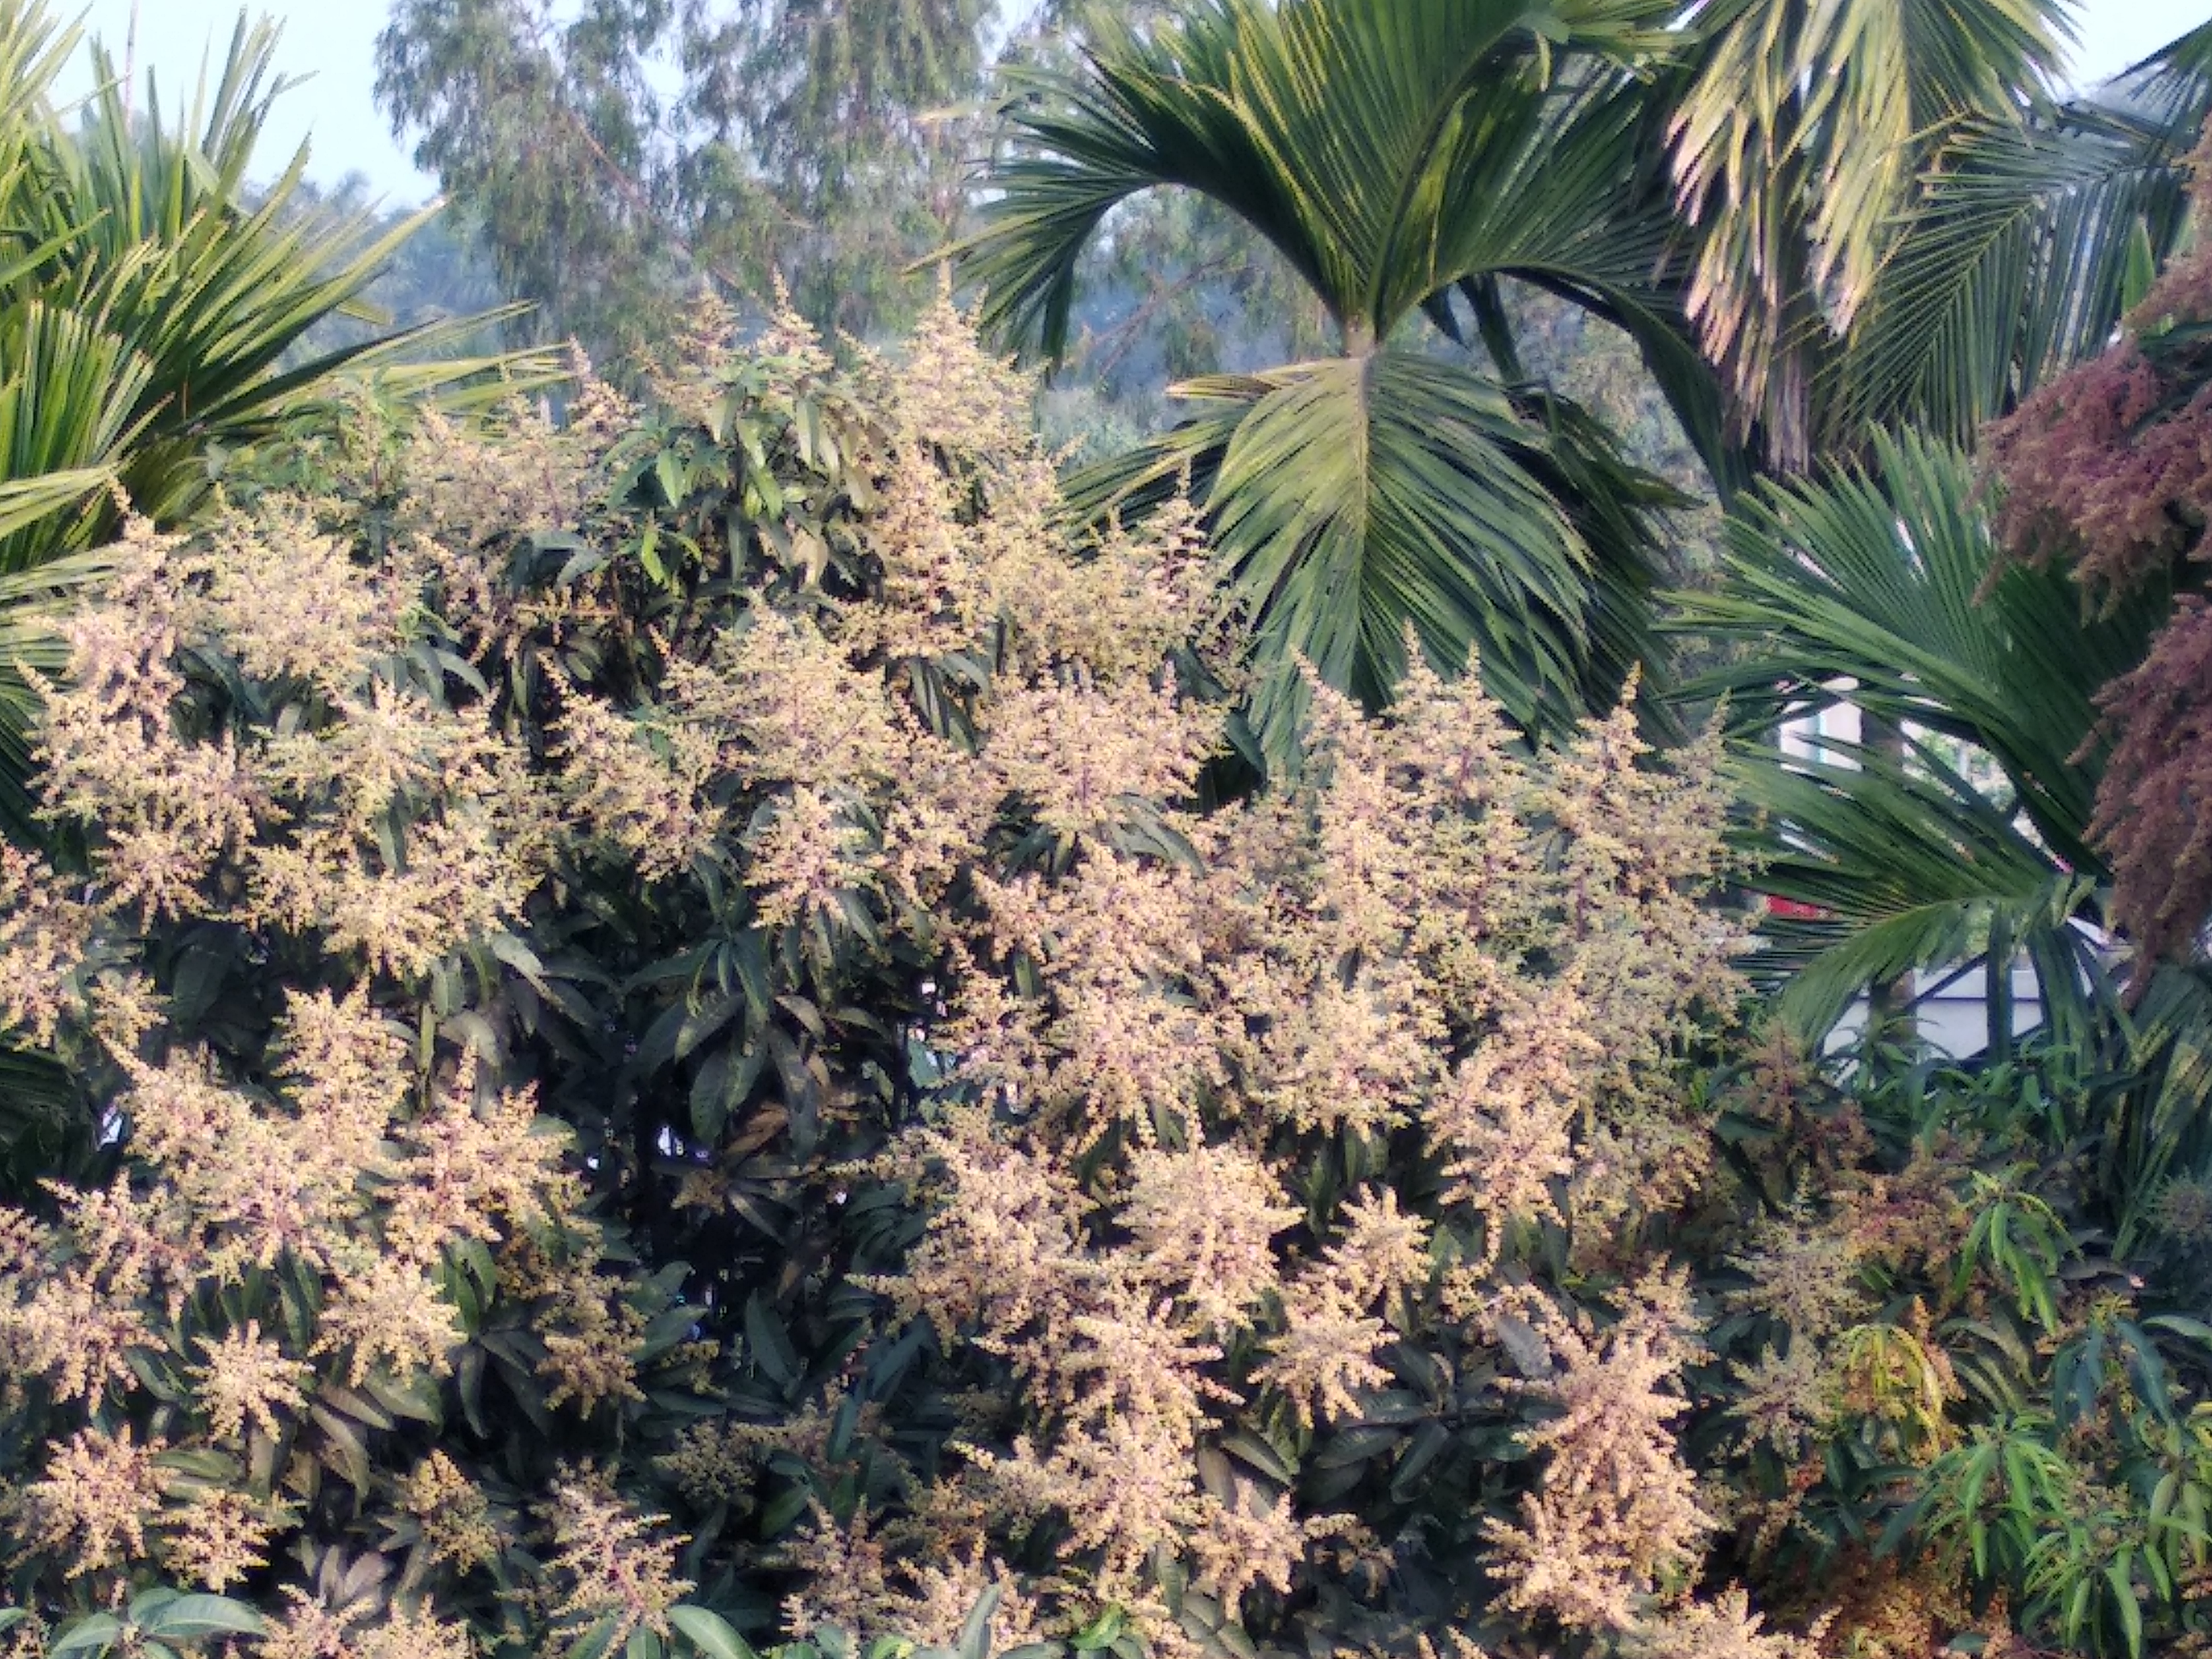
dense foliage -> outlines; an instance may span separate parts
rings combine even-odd
[[[303,211],[302,154],[250,200],[246,175],[278,82],[272,67],[273,32],[240,24],[215,74],[180,114],[165,108],[150,73],[141,105],[96,46],[91,52],[98,93],[68,117],[52,103],[55,80],[82,40],[40,0],[0,3],[0,832],[24,835],[23,746],[27,701],[18,664],[56,665],[42,619],[106,567],[97,550],[120,522],[123,501],[165,525],[186,517],[207,500],[229,453],[294,425],[333,416],[337,375],[379,376],[395,394],[453,387],[488,365],[443,351],[466,332],[451,319],[423,319],[404,329],[358,325],[340,339],[311,339],[334,314],[356,308],[383,264],[429,216],[418,213],[379,227],[364,213]]]
[[[2212,1654],[2212,984],[2203,972],[2197,630],[2205,282],[2173,165],[2212,98],[2212,33],[2177,42],[2109,99],[2057,105],[2045,83],[2060,14],[2042,0],[1899,8],[1735,0],[1685,16],[1640,0],[1048,7],[1010,50],[1024,64],[969,269],[991,279],[980,315],[1077,330],[1076,277],[1116,270],[1167,362],[1279,347],[1287,368],[1207,377],[1188,425],[1069,480],[1033,429],[1040,400],[942,296],[902,346],[826,345],[795,311],[876,329],[913,302],[900,265],[956,228],[988,7],[942,3],[403,6],[384,44],[384,92],[465,188],[500,274],[632,348],[621,380],[470,417],[331,381],[374,337],[341,314],[407,239],[241,187],[266,52],[243,40],[205,135],[52,125],[44,14],[1,3],[27,313],[0,329],[16,441],[0,541],[100,586],[83,609],[20,581],[44,654],[0,643],[34,721],[39,802],[0,850],[0,1632],[9,1652],[732,1659],[777,1638],[793,1659],[1401,1655],[1460,1659],[1920,1659],[1935,1651]],[[1607,428],[1661,410],[1729,507],[1717,580],[1684,606],[1727,698],[1707,733],[1655,753],[1653,592],[1673,500]],[[1987,1049],[1956,1064],[1850,1006],[1975,958],[2033,967],[2041,1028],[2018,1030],[2012,975],[1986,975]],[[37,355],[38,317],[76,293],[116,349]],[[51,473],[78,410],[128,408],[86,466]],[[1847,707],[1862,738],[1774,746],[1778,720]],[[181,293],[222,297],[214,342],[167,331]],[[698,283],[798,285],[735,316]],[[1754,937],[1745,885],[1796,902]],[[1964,442],[2015,404],[1992,436],[1993,491]],[[1207,333],[1222,298],[1278,314]],[[665,121],[655,52],[684,77]]]
[[[9,852],[1,994],[14,1037],[67,1058],[98,1132],[64,1181],[8,1212],[0,1322],[10,1577],[24,1609],[100,1642],[257,1629],[272,1655],[726,1650],[729,1629],[860,1627],[951,1643],[979,1601],[995,1638],[1164,1654],[1335,1650],[1747,1656],[1893,1651],[2004,1623],[1976,1598],[1994,1591],[2033,1633],[2123,1651],[2192,1630],[2211,1492],[2197,1188],[2177,1170],[2110,1266],[2094,1088],[2051,1054],[2005,1073],[1838,1096],[1779,1047],[1746,1050],[1711,752],[1654,768],[1623,711],[1536,761],[1474,685],[1418,675],[1388,718],[1322,691],[1297,778],[1249,800],[1217,800],[1208,769],[1243,674],[1244,626],[1215,587],[1185,512],[1136,537],[1073,538],[1012,382],[945,309],[897,361],[841,374],[795,324],[750,352],[705,340],[642,410],[587,390],[559,430],[520,408],[495,432],[369,422],[301,459],[325,489],[243,493],[195,534],[131,532],[108,599],[70,624],[71,674],[46,695],[51,856]]]

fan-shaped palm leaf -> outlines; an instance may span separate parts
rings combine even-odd
[[[1734,763],[1747,799],[1779,829],[1761,884],[1827,914],[1827,921],[1784,929],[1772,964],[1797,972],[1789,1006],[1810,1028],[1821,1029],[1869,982],[2010,942],[2031,955],[2054,1020],[2087,1022],[2101,977],[2087,973],[2077,920],[2094,921],[2103,866],[2087,835],[2097,778],[2094,692],[2137,657],[2164,607],[2154,595],[2094,618],[2062,573],[2008,566],[1992,579],[1996,554],[1966,456],[1935,441],[1909,435],[1875,442],[1870,466],[1741,498],[1728,526],[1723,580],[1717,592],[1683,596],[1683,624],[1735,644],[1742,654],[1692,690],[1729,697]],[[1902,757],[1831,740],[1821,755],[1790,757],[1772,743],[1785,719],[1845,705],[1908,733]],[[1957,739],[1989,757],[2003,781],[1995,800],[1948,764],[1935,738]]]
[[[1819,915],[1772,921],[1758,967],[1783,986],[1779,1010],[1795,1028],[1814,1036],[1827,1031],[1866,988],[1923,968],[1952,969],[1993,950],[2002,959],[2024,951],[2051,989],[2045,994],[2055,1024],[2074,1036],[2087,1029],[2092,1000],[2106,984],[2093,959],[2094,939],[2072,924],[2094,916],[2095,881],[2066,871],[2020,830],[2016,816],[1991,801],[1927,744],[1908,743],[1903,757],[1863,745],[1828,741],[1816,757],[1738,750],[1729,764],[1745,799],[1762,813],[1763,887]]]

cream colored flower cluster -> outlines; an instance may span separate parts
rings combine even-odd
[[[1721,868],[1710,751],[1692,755],[1687,776],[1650,772],[1627,714],[1595,724],[1565,758],[1532,764],[1478,690],[1416,673],[1391,717],[1375,720],[1316,686],[1316,731],[1302,780],[1235,810],[1200,816],[1170,775],[1182,728],[1094,693],[1038,816],[1073,838],[1066,866],[974,882],[980,902],[944,1037],[995,1108],[957,1111],[911,1143],[916,1174],[940,1208],[906,1276],[886,1285],[901,1310],[1009,1360],[1023,1396],[924,1509],[933,1535],[977,1551],[1054,1516],[1089,1597],[1146,1606],[1149,1565],[1165,1546],[1231,1607],[1255,1584],[1285,1588],[1358,1522],[1238,1475],[1206,1480],[1209,1448],[1274,1401],[1307,1431],[1357,1425],[1391,1380],[1385,1354],[1444,1317],[1486,1325],[1539,1226],[1565,1229],[1597,1261],[1631,1219],[1668,1211],[1703,1176],[1706,1125],[1680,1092],[1677,1045],[1738,994],[1726,961],[1737,936],[1708,900]],[[1711,1529],[1674,1444],[1682,1367],[1697,1351],[1679,1279],[1600,1345],[1537,1297],[1565,1413],[1530,1441],[1549,1468],[1524,1523],[1495,1534],[1496,1559],[1521,1607],[1571,1624],[1634,1632],[1697,1566]],[[1442,1219],[1480,1249],[1454,1265],[1430,1220],[1386,1184],[1353,1185],[1316,1213],[1289,1200],[1316,1136],[1373,1149],[1422,1145],[1447,1176]],[[1091,756],[1150,737],[1150,757],[1124,768],[1192,853],[1182,860],[1127,852],[1106,821],[1063,809]],[[1170,1650],[1181,1638],[1156,1618],[1147,1636]]]
[[[331,1404],[365,1388],[390,1395],[447,1373],[465,1334],[447,1273],[453,1251],[469,1243],[563,1231],[580,1194],[559,1141],[537,1133],[528,1097],[476,1090],[469,1068],[426,1086],[393,1024],[359,994],[337,1000],[325,993],[295,996],[270,1092],[224,1080],[203,1054],[180,1049],[160,1065],[117,1054],[131,1084],[117,1103],[133,1132],[131,1168],[105,1188],[64,1194],[56,1223],[6,1216],[9,1256],[0,1266],[0,1367],[14,1401],[28,1388],[84,1407],[90,1425],[54,1448],[43,1472],[14,1495],[10,1528],[20,1540],[94,1580],[152,1558],[184,1583],[222,1590],[264,1565],[293,1530],[332,1454]],[[172,1402],[154,1439],[107,1426],[144,1406],[149,1389]],[[553,1345],[573,1321],[548,1322],[549,1362],[564,1373],[574,1364]]]
[[[591,520],[592,467],[619,420],[601,411],[571,439],[518,414],[500,441],[434,430],[386,553],[368,557],[311,503],[265,502],[185,542],[135,529],[113,599],[75,623],[72,675],[50,691],[45,752],[56,813],[89,828],[82,872],[0,862],[0,1019],[40,1041],[69,1022],[104,1033],[130,1133],[128,1173],[112,1189],[68,1194],[58,1224],[0,1223],[0,1363],[87,1411],[135,1396],[147,1353],[167,1354],[189,1401],[156,1442],[88,1425],[15,1499],[15,1530],[89,1577],[144,1558],[218,1588],[274,1555],[296,1517],[235,1484],[177,1481],[159,1455],[182,1448],[307,1462],[268,1491],[308,1494],[349,1468],[318,1413],[333,1398],[441,1379],[483,1299],[522,1304],[549,1412],[636,1400],[646,1321],[580,1215],[580,1169],[495,1071],[501,1032],[470,1027],[457,985],[526,957],[512,931],[568,903],[595,860],[657,893],[688,881],[747,896],[749,923],[822,959],[898,944],[929,969],[915,1033],[950,1074],[943,1097],[878,1165],[930,1208],[905,1271],[874,1281],[893,1313],[1006,1369],[1017,1393],[964,1401],[962,1440],[881,1527],[817,1516],[797,1608],[931,1636],[1036,1537],[1053,1563],[1006,1602],[1014,1628],[1056,1632],[1112,1609],[1168,1658],[1194,1650],[1163,1588],[1175,1576],[1224,1611],[1387,1556],[1395,1542],[1223,1449],[1253,1423],[1295,1444],[1361,1426],[1407,1352],[1504,1352],[1506,1316],[1539,1352],[1525,1392],[1558,1411],[1526,1438],[1542,1470],[1522,1516],[1489,1538],[1516,1607],[1686,1654],[1785,1656],[1737,1601],[1686,1601],[1710,1528],[1673,1437],[1695,1320],[1635,1242],[1707,1178],[1708,1109],[1683,1087],[1687,1046],[1736,1000],[1711,746],[1656,766],[1626,707],[1537,761],[1478,688],[1416,668],[1383,716],[1316,685],[1302,771],[1238,805],[1206,804],[1231,704],[1194,688],[1239,686],[1234,611],[1212,586],[1188,507],[1136,532],[1073,532],[1013,382],[944,305],[901,357],[863,370],[887,413],[866,534],[872,591],[747,607],[711,639],[630,639],[652,685],[594,689],[544,667],[579,629],[619,616],[613,577],[586,574],[535,599],[496,576],[496,545]],[[161,1037],[163,1012],[127,962],[133,927],[179,916],[219,922],[311,965],[258,1076]],[[659,1633],[681,1589],[672,1540],[581,1472],[553,1494],[549,1623]],[[423,1461],[397,1495],[428,1555],[468,1563],[492,1547],[489,1503],[453,1464]],[[663,1467],[700,1491],[740,1482],[771,1437],[690,1434]],[[1573,1275],[1630,1283],[1606,1332],[1529,1286],[1548,1237]],[[497,720],[484,669],[544,673],[550,753]],[[384,1652],[325,1605],[301,1602],[266,1652]],[[289,1275],[308,1283],[307,1316],[207,1315]],[[416,1651],[460,1652],[465,1640],[427,1614]],[[680,1203],[712,1199],[696,1169]]]
[[[455,1262],[480,1251],[495,1294],[528,1310],[553,1403],[631,1393],[642,1321],[596,1265],[598,1246],[565,1138],[546,1133],[531,1089],[502,1086],[467,1047],[425,1043],[440,975],[515,923],[562,836],[559,802],[528,777],[530,763],[431,651],[420,561],[364,562],[317,503],[275,497],[181,538],[132,525],[106,601],[70,622],[70,672],[46,689],[41,753],[51,816],[79,831],[84,866],[69,876],[14,848],[0,857],[0,1029],[20,1042],[62,1042],[88,1078],[112,1079],[106,1119],[127,1136],[123,1170],[104,1187],[58,1192],[52,1220],[0,1214],[0,1382],[11,1410],[39,1400],[82,1421],[4,1501],[14,1544],[97,1592],[157,1569],[179,1585],[225,1590],[262,1571],[298,1537],[325,1480],[366,1480],[364,1426],[451,1373],[472,1315],[456,1291]],[[166,922],[221,927],[249,958],[296,965],[265,1048],[255,1060],[184,1040],[135,956],[142,933]],[[464,1632],[403,1607],[365,1630],[305,1602],[261,1651],[374,1656],[470,1651]],[[516,1251],[557,1255],[522,1272]]]

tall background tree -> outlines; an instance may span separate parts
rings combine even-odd
[[[987,29],[994,14],[988,0],[879,0],[861,6],[781,0],[595,0],[572,10],[532,0],[401,0],[378,44],[378,95],[398,133],[477,222],[510,291],[539,307],[533,327],[542,336],[573,335],[626,356],[672,331],[702,282],[760,298],[780,281],[817,321],[861,334],[898,325],[927,290],[907,267],[949,237],[963,207],[965,161],[977,143]]]
[[[595,346],[631,346],[672,326],[691,253],[680,239],[667,147],[660,134],[665,104],[649,74],[648,58],[669,18],[665,5],[596,0],[567,22],[556,22],[553,8],[526,0],[465,0],[398,6],[378,44],[378,93],[399,132],[416,132],[416,159],[479,223],[503,283],[537,308],[525,325],[541,337],[580,337]]]
[[[971,159],[981,143],[987,33],[998,17],[993,0],[744,0],[719,22],[696,0],[679,47],[685,118],[711,137],[686,167],[685,188],[712,234],[757,236],[759,258],[787,282],[802,313],[827,325],[859,332],[911,314],[916,287],[905,269],[916,257],[947,242],[965,215]],[[765,193],[767,211],[749,220],[730,210],[749,190]]]

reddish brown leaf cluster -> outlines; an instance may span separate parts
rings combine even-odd
[[[2093,592],[2124,592],[2163,574],[2196,544],[2212,507],[2212,387],[2201,388],[2178,404],[2170,377],[2130,339],[2046,386],[1985,435],[1989,459],[2006,486],[1996,515],[1999,533],[2008,546],[2028,560],[2068,557]]]
[[[2088,593],[2103,602],[2169,582],[2184,590],[2203,587],[2206,526],[2212,521],[2212,348],[2204,338],[2212,318],[2212,127],[2188,161],[2197,239],[2171,261],[2127,320],[2127,332],[2105,353],[2045,386],[1984,434],[1986,462],[2003,489],[1995,511],[2000,538],[2015,557],[2068,560]],[[2212,911],[2212,832],[2199,827],[2212,762],[2212,620],[2201,599],[2185,593],[2142,663],[2107,688],[2100,700],[2113,750],[2100,783],[2092,833],[2114,868],[2116,921],[2137,943],[2145,963],[2187,952]]]
[[[2099,794],[2094,831],[2114,859],[2117,908],[2148,958],[2166,958],[2187,951],[2212,908],[2212,609],[2201,595],[2185,596],[2140,666],[2107,688],[2100,701],[2117,739]]]

